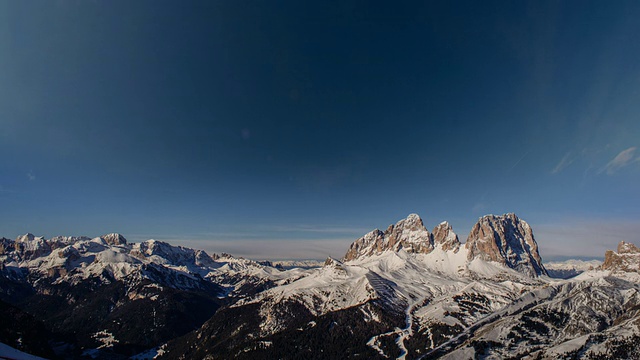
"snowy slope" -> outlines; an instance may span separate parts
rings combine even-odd
[[[449,325],[459,332],[475,323],[478,319],[509,304],[523,291],[545,283],[547,278],[531,278],[531,272],[520,272],[510,267],[506,263],[470,256],[469,249],[460,245],[449,224],[445,222],[439,224],[433,231],[438,235],[434,238],[425,228],[421,219],[413,213],[407,219],[399,221],[384,232],[374,231],[355,241],[345,257],[348,261],[342,262],[329,258],[321,269],[295,269],[287,272],[264,274],[276,279],[275,286],[234,303],[232,307],[238,308],[254,304],[260,304],[260,336],[266,336],[283,330],[286,326],[276,313],[281,311],[278,304],[297,303],[303,305],[313,316],[321,316],[325,314],[363,305],[372,301],[379,301],[389,308],[405,314],[405,325],[383,336],[393,337],[403,352],[407,352],[404,342],[413,336],[414,328],[427,329]],[[380,348],[377,344],[382,338],[371,339],[371,347]],[[482,302],[472,306],[468,304],[474,301]]]
[[[14,240],[0,238],[0,298],[42,320],[58,335],[94,354],[116,351],[120,353],[139,352],[158,346],[199,327],[223,305],[275,286],[277,281],[296,273],[297,269],[286,272],[248,260],[225,255],[221,256],[153,240],[129,244],[121,234],[108,234],[97,238],[77,237],[59,237],[48,239],[27,234]]]
[[[569,280],[555,282],[526,292],[514,302],[495,312],[466,331],[466,335],[457,337],[442,345],[426,357],[447,354],[443,358],[454,359],[463,357],[486,356],[490,358],[503,358],[509,356],[519,358],[527,356],[546,358],[559,358],[579,349],[587,359],[589,354],[606,353],[606,342],[613,339],[637,335],[640,322],[637,309],[640,304],[640,286],[637,275],[622,278],[610,276],[608,272],[591,271]]]
[[[32,355],[22,352],[7,345],[0,342],[0,358],[4,358],[14,360],[44,360],[43,358]]]
[[[412,254],[401,249],[397,251],[388,251],[342,263],[336,260],[327,261],[322,268],[301,272],[297,278],[235,303],[232,307],[241,307],[259,303],[260,332],[254,336],[263,337],[285,330],[288,325],[282,320],[280,304],[295,302],[302,305],[314,316],[322,316],[329,313],[356,307],[361,307],[372,301],[382,302],[385,308],[404,313],[405,320],[403,326],[375,336],[369,340],[369,345],[380,353],[387,355],[381,347],[382,342],[391,339],[404,354],[408,353],[407,346],[416,331],[423,337],[432,337],[431,348],[445,340],[446,335],[436,339],[428,333],[444,327],[450,327],[453,335],[473,325],[480,319],[509,304],[519,297],[521,292],[544,284],[548,281],[543,278],[531,278],[499,263],[487,262],[478,258],[468,262],[466,249],[462,248],[455,252],[437,248],[427,254]]]
[[[640,338],[640,249],[629,243],[621,243],[616,251],[607,252],[604,263],[570,261],[543,265],[530,225],[511,214],[481,217],[463,246],[448,223],[442,222],[429,232],[420,218],[413,214],[382,231],[374,230],[353,243],[342,261],[329,258],[321,266],[281,268],[224,254],[218,255],[152,240],[132,244],[119,234],[110,234],[95,238],[61,237],[46,239],[28,234],[13,240],[0,238],[0,285],[26,284],[44,295],[71,293],[69,303],[72,309],[80,308],[73,303],[106,288],[108,311],[127,308],[138,313],[144,311],[156,318],[156,305],[165,306],[163,316],[169,317],[181,307],[187,296],[198,295],[189,301],[212,313],[221,307],[199,330],[166,346],[165,358],[179,358],[184,355],[244,358],[281,358],[286,348],[290,356],[328,358],[336,354],[329,346],[344,346],[338,352],[351,351],[369,357],[412,359],[425,358],[558,358],[576,356],[591,358],[635,357],[634,346]],[[126,339],[120,329],[114,326],[129,315],[123,313],[113,321],[107,316],[103,326],[92,330],[90,335],[104,343],[86,345],[111,349]],[[546,276],[547,269],[552,276],[555,271],[582,271],[579,275],[564,280]],[[179,319],[155,326],[154,332],[181,323]],[[138,352],[164,344],[169,339],[157,338],[148,348],[136,348]],[[7,294],[18,294],[21,287],[1,289]],[[326,338],[331,339],[329,344],[313,342]]]
[[[331,358],[331,344],[320,344],[308,349],[309,340],[331,336],[333,331],[348,336],[356,336],[356,324],[370,324],[366,329],[378,329],[359,345],[342,344],[369,358],[429,359],[442,357],[452,359],[485,358],[562,357],[577,351],[585,351],[596,358],[603,353],[606,359],[629,353],[628,348],[638,334],[640,305],[638,263],[639,256],[634,246],[622,244],[617,253],[609,255],[608,270],[590,270],[568,280],[557,279],[547,276],[530,226],[513,214],[482,217],[470,234],[471,241],[462,246],[448,224],[440,223],[431,234],[417,215],[412,215],[383,231],[375,230],[353,242],[343,260],[328,259],[322,268],[297,270],[274,282],[275,286],[238,301],[219,316],[215,316],[186,343],[169,348],[168,358],[179,358],[180,351],[213,357],[220,352],[247,359],[255,353],[259,357],[283,357],[279,349],[288,348],[288,344],[299,344],[288,349],[299,357]],[[238,329],[245,341],[234,337],[235,332],[216,338],[229,327]],[[588,264],[569,262],[563,266],[577,268]],[[338,338],[333,338],[332,344],[339,344]],[[318,329],[319,323],[329,327]]]

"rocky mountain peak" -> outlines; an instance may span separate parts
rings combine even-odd
[[[430,253],[433,249],[433,241],[431,235],[424,225],[422,219],[416,214],[410,214],[408,217],[399,221],[395,224],[390,226],[383,232],[377,229],[374,230],[352,243],[344,258],[344,262],[358,258],[379,254],[386,251],[399,251],[401,248],[410,253]]]
[[[497,262],[531,276],[547,275],[546,269],[544,268],[532,230],[528,223],[520,219],[512,212],[501,216],[489,215],[480,218],[473,227],[469,235],[465,246],[468,251],[468,261],[478,258],[487,261]]]
[[[434,247],[439,247],[443,250],[446,251],[453,250],[456,254],[461,246],[459,239],[457,235],[453,230],[451,226],[448,222],[444,221],[435,227],[432,232],[433,241]]]
[[[605,259],[601,267],[602,270],[608,270],[616,272],[640,272],[640,249],[633,244],[622,241],[618,245],[617,252],[610,250],[606,251],[605,255]]]
[[[21,235],[16,238],[16,242],[24,242],[31,241],[35,240],[36,236],[30,233],[26,233],[28,234]]]
[[[51,247],[49,243],[42,237],[37,237],[30,233],[25,234],[17,237],[14,246],[15,250],[18,252],[23,259],[31,259],[39,257],[47,254],[51,252]]]
[[[411,228],[418,229],[423,229],[425,228],[423,222],[423,221],[419,215],[415,213],[410,213],[406,218],[399,221],[398,222],[395,226],[399,226],[403,225]]]
[[[128,243],[127,242],[126,238],[122,235],[118,233],[111,233],[101,236],[101,237],[105,242],[106,244],[111,245],[125,245]]]
[[[351,244],[349,249],[345,255],[344,260],[347,261],[355,259],[361,257],[366,256],[370,256],[374,254],[382,252],[385,245],[385,234],[381,231],[379,229],[375,229],[357,240]]]
[[[431,235],[424,225],[422,219],[416,214],[410,214],[408,217],[399,221],[394,225],[390,226],[385,233],[387,240],[387,249],[391,249],[395,251],[402,249],[410,253],[430,253],[433,249],[433,242],[431,238]]]
[[[328,267],[333,267],[338,268],[342,266],[342,263],[339,261],[330,257],[327,257],[323,264],[323,267],[327,268]]]
[[[196,265],[200,266],[211,267],[215,267],[215,260],[219,258],[218,254],[209,255],[206,251],[202,250],[195,250],[194,255],[195,253],[195,261]]]
[[[617,250],[618,254],[636,253],[640,253],[640,249],[633,244],[622,241],[620,241],[617,247]]]

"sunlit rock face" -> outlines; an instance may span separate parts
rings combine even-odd
[[[459,239],[457,235],[453,230],[449,223],[445,221],[436,226],[433,230],[432,235],[433,239],[434,247],[439,247],[445,251],[453,251],[457,253],[461,245]]]
[[[601,267],[602,270],[608,270],[616,272],[640,272],[640,249],[633,244],[622,241],[618,245],[617,252],[610,250],[606,251],[605,255],[605,259]]]
[[[465,245],[468,251],[468,257],[470,261],[477,258],[487,261],[497,262],[531,276],[548,275],[543,265],[531,227],[524,221],[520,219],[512,212],[501,216],[489,215],[482,217],[472,228]]]
[[[395,225],[391,225],[383,232],[377,229],[368,233],[354,242],[350,247],[344,258],[345,261],[353,260],[359,258],[379,254],[386,251],[398,251],[402,248],[409,253],[430,253],[434,248],[433,240],[431,234],[425,227],[421,218],[416,214],[411,214],[405,219],[398,221]]]

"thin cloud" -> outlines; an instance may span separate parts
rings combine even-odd
[[[481,213],[485,212],[488,207],[487,201],[484,199],[486,199],[488,195],[488,191],[485,191],[480,198],[474,205],[471,210],[473,214]]]
[[[514,169],[531,151],[532,150],[529,150],[523,154],[512,166],[509,170],[510,171]]]
[[[3,187],[5,186],[0,185],[0,193],[7,193],[12,194],[10,193],[14,193],[16,192],[5,188]]]
[[[622,168],[630,164],[639,160],[640,158],[635,158],[636,147],[631,147],[622,151],[617,155],[604,167],[598,172],[601,173],[606,171],[607,175],[611,175],[613,174]]]
[[[554,168],[550,173],[555,174],[559,173],[574,162],[576,158],[577,157],[573,156],[572,152],[567,152],[560,161]]]

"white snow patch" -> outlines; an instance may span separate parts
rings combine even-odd
[[[585,345],[588,340],[590,335],[588,334],[562,343],[547,350],[545,352],[546,355],[561,355],[568,352],[577,350]]]

